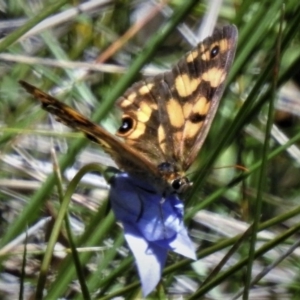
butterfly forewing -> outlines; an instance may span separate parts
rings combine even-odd
[[[125,125],[131,119],[130,125],[117,134],[123,137],[125,141],[144,155],[151,157],[152,162],[157,166],[167,162],[172,164],[177,171],[186,171],[194,160],[205,139],[214,116],[224,89],[224,83],[235,54],[237,35],[237,30],[235,26],[226,26],[216,30],[212,36],[207,38],[194,49],[187,53],[170,72],[163,73],[138,83],[131,88],[118,100],[118,104],[123,111],[123,120],[126,120]]]

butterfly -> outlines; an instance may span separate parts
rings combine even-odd
[[[24,81],[20,81],[21,85],[40,102],[43,109],[56,116],[57,120],[74,129],[81,131],[91,140],[99,144],[108,153],[112,156],[119,168],[130,174],[149,182],[161,195],[165,196],[171,193],[180,193],[192,184],[186,176],[186,172],[194,161],[207,135],[216,112],[223,92],[226,78],[232,64],[235,54],[238,34],[237,29],[233,24],[215,30],[212,36],[206,38],[193,49],[184,55],[170,71],[147,78],[132,85],[116,103],[122,113],[121,124],[115,135],[110,133],[72,108],[30,84]]]

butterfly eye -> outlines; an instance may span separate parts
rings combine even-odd
[[[177,178],[179,179],[175,179],[172,183],[172,188],[176,191],[180,190],[181,184],[181,178]]]
[[[171,183],[173,189],[178,193],[182,193],[183,192],[189,187],[193,184],[187,179],[189,178],[184,177],[180,177],[174,180],[173,179],[172,185]]]
[[[124,117],[123,119],[122,117],[122,123],[119,129],[118,128],[118,132],[120,135],[124,135],[130,131],[134,126],[134,120],[132,118],[128,117]]]
[[[211,58],[215,58],[219,53],[220,48],[219,47],[217,44],[216,46],[215,46],[211,49],[210,54]]]

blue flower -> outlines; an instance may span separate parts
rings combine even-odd
[[[183,205],[175,193],[164,199],[147,183],[126,173],[117,173],[110,181],[111,185],[110,196],[111,205],[117,220],[121,221],[124,227],[125,238],[135,258],[144,296],[148,295],[157,285],[161,277],[162,271],[165,265],[168,250],[175,252],[192,259],[196,259],[196,253],[183,222]]]

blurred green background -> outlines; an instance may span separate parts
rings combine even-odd
[[[218,25],[235,24],[239,31],[238,47],[234,64],[229,75],[228,84],[208,137],[188,175],[195,182],[192,188],[185,196],[187,226],[198,250],[199,260],[193,263],[173,253],[169,255],[168,262],[159,287],[149,298],[158,299],[220,299],[226,297],[231,300],[242,290],[244,299],[299,299],[299,251],[298,247],[300,183],[299,161],[300,69],[300,1],[242,1],[224,0],[218,8],[218,1],[168,1],[160,11],[155,1],[0,1],[0,238],[0,256],[1,262],[0,299],[35,299],[44,292],[43,299],[110,299],[119,296],[123,299],[141,299],[138,279],[133,260],[124,242],[122,230],[109,211],[107,200],[108,185],[101,176],[102,169],[90,163],[113,164],[97,145],[90,143],[79,133],[74,133],[48,115],[19,85],[18,80],[26,80],[67,103],[113,132],[119,127],[119,115],[112,103],[135,81],[170,69],[184,53],[191,49],[200,36],[208,36],[207,28],[215,23],[214,14]],[[49,246],[55,249],[48,265],[41,264],[55,223],[62,208],[60,203],[67,189],[74,192],[68,210],[69,220],[56,233],[59,239]],[[87,173],[78,185],[73,181],[70,188],[69,182],[79,170],[78,178]],[[227,261],[208,277],[229,250]],[[53,151],[58,158],[62,179],[57,174]],[[70,253],[70,246],[78,249],[78,261]],[[251,223],[254,233],[242,235]],[[262,277],[251,283],[258,274],[265,271]]]

